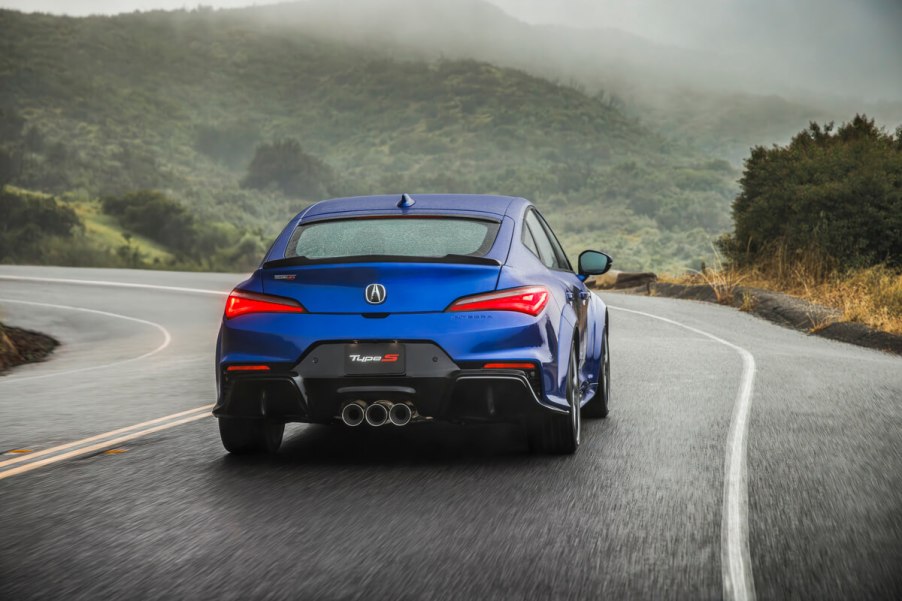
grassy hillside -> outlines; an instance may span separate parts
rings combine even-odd
[[[175,264],[176,257],[162,245],[144,236],[128,231],[116,219],[104,213],[98,201],[71,194],[58,198],[48,194],[20,189],[9,185],[0,194],[0,222],[4,223],[0,231],[0,262],[15,262],[120,267],[187,267]]]
[[[129,242],[148,263],[167,263],[173,258],[171,253],[162,245],[146,237],[129,232],[119,224],[117,220],[103,212],[100,203],[92,200],[77,200],[69,203],[84,224],[84,235],[91,245],[99,248],[113,250]]]
[[[288,217],[314,198],[293,197],[275,188],[249,189],[240,186],[258,144],[285,138],[297,139],[306,153],[325,162],[336,175],[328,191],[334,195],[385,192],[494,192],[525,196],[536,201],[562,236],[571,253],[588,246],[611,250],[623,268],[677,268],[695,264],[710,251],[710,240],[727,228],[736,175],[729,164],[698,155],[651,132],[606,100],[517,71],[472,61],[403,61],[306,35],[282,24],[277,28],[247,18],[247,12],[201,10],[74,19],[0,11],[0,143],[20,160],[11,182],[33,190],[90,197],[159,188],[205,220],[233,224],[243,231],[261,230],[263,239],[273,235]],[[16,119],[24,120],[19,128],[8,127]],[[2,134],[18,128],[19,137]]]

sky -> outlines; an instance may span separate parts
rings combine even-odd
[[[728,59],[739,58],[736,65],[779,65],[788,60],[797,72],[806,72],[813,78],[846,77],[851,89],[871,81],[874,92],[890,90],[894,97],[902,87],[892,81],[902,81],[902,0],[488,0],[516,18],[533,24],[552,24],[586,28],[617,28],[639,35],[659,44],[674,45],[715,53]],[[76,15],[97,13],[108,14],[138,10],[193,8],[199,4],[221,8],[273,3],[277,0],[206,0],[202,2],[179,0],[0,0],[0,7]],[[450,2],[454,0],[421,0]]]
[[[882,34],[896,32],[902,27],[902,0],[487,0],[526,22],[559,24],[580,27],[612,27],[632,32],[659,42],[693,46],[705,45],[703,40],[714,39],[721,43],[733,37],[737,31],[759,38],[769,35],[784,35],[793,29],[823,28],[829,31],[875,28]],[[36,11],[76,15],[95,14],[110,14],[140,10],[193,8],[199,4],[221,8],[277,3],[281,0],[212,0],[196,1],[174,0],[0,0],[0,6],[25,11]]]

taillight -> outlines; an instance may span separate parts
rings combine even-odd
[[[544,309],[547,304],[549,294],[547,288],[540,286],[528,286],[465,297],[457,300],[448,307],[447,311],[512,311],[524,313],[535,317]]]
[[[228,297],[225,309],[225,318],[229,319],[248,314],[257,313],[305,313],[306,311],[300,303],[292,299],[234,290]]]
[[[234,365],[227,367],[226,372],[253,372],[270,371],[270,367],[267,365]]]

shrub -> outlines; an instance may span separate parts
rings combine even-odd
[[[293,139],[283,139],[258,146],[245,178],[241,182],[242,187],[249,188],[264,189],[273,185],[287,195],[314,198],[328,196],[334,185],[335,177],[331,168],[321,160],[303,151],[299,142]]]
[[[834,132],[832,124],[821,127],[814,123],[793,138],[788,146],[771,148],[755,147],[746,162],[739,195],[733,202],[734,234],[724,241],[723,247],[733,259],[752,264],[779,247],[785,252],[812,252],[850,267],[861,267],[884,263],[897,266],[902,265],[902,131],[897,139],[881,130],[865,116],[858,116]]]
[[[115,216],[123,226],[135,233],[141,234],[174,250],[188,252],[194,248],[196,224],[193,215],[179,203],[156,190],[144,190],[117,196],[105,197],[102,201],[103,210],[108,214]]]
[[[45,243],[48,237],[71,238],[75,230],[84,226],[72,208],[61,205],[52,197],[22,193],[5,188],[0,194],[0,262],[42,262],[42,258],[46,251]]]

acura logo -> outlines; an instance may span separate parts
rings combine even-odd
[[[378,283],[374,283],[367,286],[365,290],[365,299],[370,304],[380,304],[384,302],[386,298],[386,290],[384,286]]]

